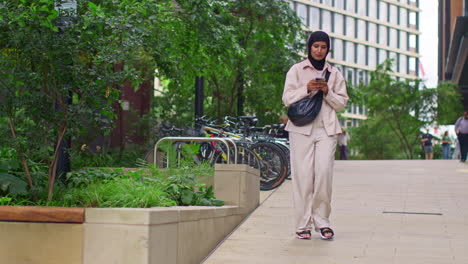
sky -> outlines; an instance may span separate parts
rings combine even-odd
[[[438,78],[438,21],[438,0],[419,0],[419,8],[421,9],[420,16],[420,29],[421,33],[420,38],[420,53],[422,57],[420,59],[426,76],[422,78],[428,88],[434,88],[437,86]]]

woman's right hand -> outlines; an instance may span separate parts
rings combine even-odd
[[[322,81],[312,80],[308,82],[307,87],[308,92],[316,91],[321,89],[322,85]]]

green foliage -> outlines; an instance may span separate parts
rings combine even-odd
[[[106,149],[102,149],[98,152],[93,152],[89,150],[87,146],[84,145],[79,148],[75,147],[70,150],[70,156],[71,160],[72,170],[77,170],[81,168],[90,167],[138,167],[137,164],[138,158],[145,156],[143,147],[135,145],[131,146],[128,146],[125,150],[113,148]]]
[[[11,149],[2,149],[0,152],[0,195],[9,195],[13,197],[22,196],[26,195],[28,193],[28,189],[26,181],[17,173],[20,168],[15,152]]]
[[[136,177],[137,173],[129,173],[125,174],[116,172],[107,173],[102,171],[99,172],[95,171],[90,174],[86,171],[79,171],[69,176],[74,185],[62,189],[57,195],[57,198],[51,205],[87,207],[142,207],[165,206],[172,206],[177,204],[173,201],[163,192],[161,183],[156,180],[146,179],[140,176]],[[77,177],[77,181],[72,179]]]
[[[213,174],[213,169],[201,166],[188,170],[172,169],[162,172],[155,168],[151,170],[145,169],[134,170],[114,169],[86,169],[74,171],[67,174],[67,185],[59,184],[55,190],[54,199],[50,201],[46,201],[47,193],[39,192],[39,200],[36,204],[23,196],[11,194],[0,198],[0,204],[7,205],[35,205],[81,207],[147,207],[185,205],[219,206],[225,203],[215,199],[212,186],[207,188],[197,180],[198,177]],[[5,175],[0,174],[0,180]]]
[[[195,180],[195,176],[192,174],[184,174],[180,175],[173,175],[168,178],[165,189],[169,196],[180,205],[190,205],[213,206],[219,206],[224,205],[224,201],[217,200],[215,199],[212,186],[205,188],[205,186],[201,185]],[[198,192],[193,191],[198,187]]]
[[[27,194],[27,183],[23,180],[18,177],[14,176],[14,175],[3,172],[0,172],[0,192],[2,195],[9,194],[14,197]]]
[[[12,200],[12,198],[7,196],[3,196],[5,197],[0,197],[0,205],[4,206],[6,205],[10,205],[10,203]]]
[[[437,114],[437,121],[439,125],[453,125],[463,112],[462,96],[461,95],[456,84],[451,82],[441,82],[438,86],[438,96],[437,107],[438,105]]]
[[[283,111],[280,101],[285,73],[291,65],[299,60],[298,52],[302,49],[304,38],[299,20],[286,1],[278,0],[237,1],[215,0],[202,1],[192,0],[125,0],[121,1],[77,0],[77,14],[60,9],[60,1],[46,0],[9,1],[0,3],[0,146],[15,149],[19,155],[18,160],[27,165],[38,164],[48,166],[49,192],[51,196],[54,183],[58,151],[56,147],[64,138],[77,139],[91,132],[108,134],[116,117],[112,107],[120,99],[119,87],[128,83],[138,90],[141,83],[152,80],[155,69],[165,85],[164,96],[157,99],[157,117],[172,118],[180,123],[186,123],[193,118],[194,80],[196,76],[205,76],[205,110],[207,114],[218,117],[245,113],[255,113],[264,122],[276,121],[277,115]],[[94,157],[98,159],[95,163],[114,163],[108,156]],[[79,166],[91,166],[92,162],[86,164],[78,162]],[[29,179],[43,175],[25,175]],[[92,161],[91,156],[78,158]],[[66,19],[71,22],[64,26]]]
[[[445,105],[438,108],[437,99],[447,103],[453,103],[458,99],[453,85],[441,84],[437,89],[429,89],[423,86],[421,80],[410,80],[396,81],[389,73],[391,72],[392,60],[388,60],[378,66],[375,71],[371,73],[371,82],[367,85],[361,85],[355,88],[358,92],[352,93],[354,101],[364,104],[369,110],[367,120],[360,122],[360,127],[354,129],[351,144],[357,148],[361,154],[370,159],[390,159],[401,158],[414,159],[420,152],[420,132],[422,128],[436,121],[437,117],[444,118],[448,116],[453,116],[453,109],[444,114],[439,113],[441,109],[457,108]]]
[[[177,71],[165,64],[158,68],[161,76],[165,78],[164,96],[156,98],[156,104],[163,106],[158,109],[158,116],[173,120],[177,124],[183,124],[193,118],[194,82],[196,76],[203,76],[205,81],[205,114],[219,118],[225,115],[255,114],[264,122],[277,122],[277,118],[284,110],[280,102],[285,74],[291,65],[300,59],[299,52],[303,50],[303,35],[299,19],[286,1],[277,0],[207,1],[186,1],[177,1],[180,7],[173,18],[175,21],[169,26],[175,31],[169,37],[171,45],[165,51],[167,57],[179,57],[173,65]]]

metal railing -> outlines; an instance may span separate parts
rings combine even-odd
[[[230,164],[231,160],[230,159],[230,145],[227,143],[229,142],[231,143],[233,148],[234,148],[234,163],[237,164],[237,147],[234,140],[232,138],[210,137],[211,138],[203,137],[164,137],[157,141],[154,148],[154,165],[157,166],[157,151],[158,147],[161,142],[169,140],[173,142],[210,142],[215,141],[223,143],[226,147],[227,153],[227,164]],[[167,167],[169,167],[169,156],[167,156]]]

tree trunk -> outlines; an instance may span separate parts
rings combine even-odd
[[[17,151],[19,156],[24,170],[27,177],[28,184],[30,188],[31,192],[33,196],[34,201],[36,202],[38,201],[37,194],[35,193],[31,175],[28,164],[27,163],[25,158],[24,157],[23,153],[19,147],[17,147]],[[16,135],[14,125],[12,120],[11,117],[8,117],[9,123],[10,128],[13,139],[16,140]]]
[[[56,174],[57,163],[60,150],[60,146],[62,142],[67,126],[66,124],[63,124],[60,129],[60,132],[56,143],[56,147],[54,153],[54,158],[52,162],[49,166],[48,181],[48,197],[47,201],[51,201],[51,200],[53,196],[53,191],[55,182]]]

